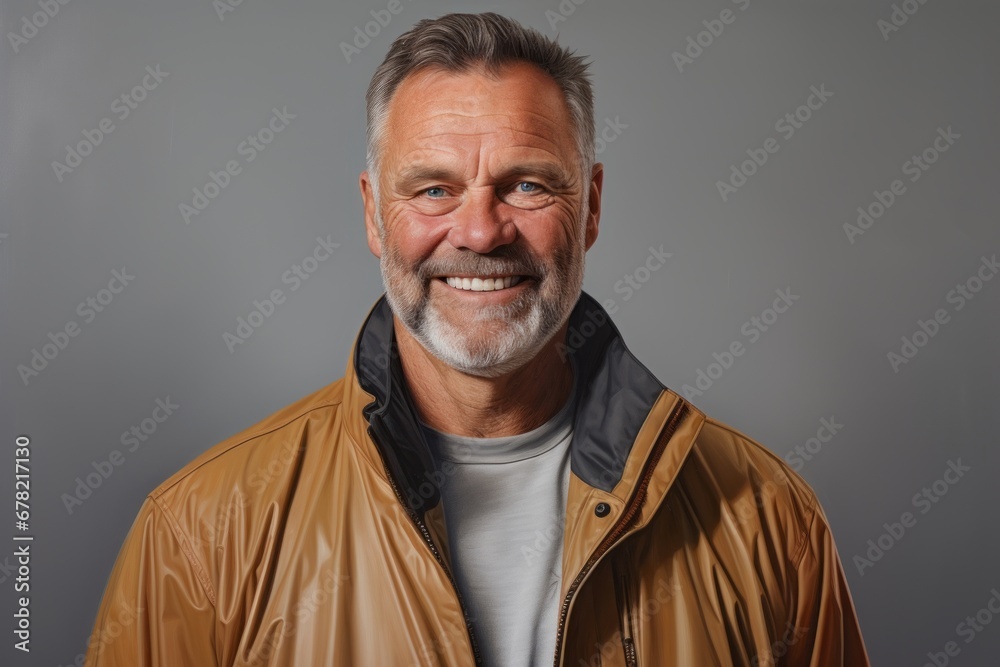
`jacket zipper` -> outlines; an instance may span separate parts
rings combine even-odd
[[[451,572],[433,541],[425,524],[406,503],[401,494],[397,484],[383,458],[382,463],[387,478],[397,498],[409,517],[420,531],[424,541],[447,576],[457,597],[466,626],[476,665],[482,666],[482,659],[478,645],[475,639],[473,628],[468,616],[461,593]],[[370,424],[367,430],[369,435],[376,444],[382,450]]]
[[[619,614],[622,627],[622,644],[627,667],[638,667],[638,659],[634,641],[633,604],[633,593],[632,578],[629,572],[624,567],[620,573],[616,567],[614,572],[616,588],[616,596],[619,606]],[[626,565],[632,561],[631,552],[627,544],[620,547],[625,550],[624,561]]]
[[[554,667],[560,667],[563,637],[570,604],[577,590],[594,566],[626,531],[637,515],[638,510],[644,501],[649,481],[658,462],[667,444],[687,410],[685,401],[681,401],[670,416],[656,444],[640,481],[626,509],[615,528],[598,547],[573,581],[561,606],[557,631]],[[631,648],[634,652],[634,643]]]

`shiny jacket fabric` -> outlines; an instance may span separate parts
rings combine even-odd
[[[314,666],[475,665],[480,657],[450,572],[439,487],[446,469],[434,474],[395,353],[391,312],[383,296],[375,305],[359,333],[344,377],[205,452],[153,491],[142,505],[111,574],[90,641],[88,666]],[[713,419],[664,386],[629,353],[603,308],[584,293],[572,314],[566,344],[560,347],[583,383],[573,436],[562,567],[560,619],[555,665],[863,667],[868,661],[844,573],[825,517],[812,490],[777,457],[748,437]],[[551,548],[540,535],[533,549]]]

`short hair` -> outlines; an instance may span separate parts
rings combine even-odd
[[[370,174],[376,200],[378,200],[378,175],[383,136],[390,103],[397,88],[407,76],[425,68],[438,68],[455,74],[481,68],[494,77],[507,65],[524,62],[536,65],[553,79],[561,89],[572,119],[583,177],[587,179],[595,160],[595,129],[593,95],[588,61],[534,29],[525,27],[512,19],[490,12],[477,14],[451,13],[435,19],[423,19],[393,42],[384,60],[373,75],[366,94],[367,167]]]

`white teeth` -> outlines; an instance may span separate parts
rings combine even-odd
[[[448,285],[454,288],[470,291],[496,291],[508,288],[520,282],[520,277],[516,276],[506,276],[495,278],[484,278],[476,277],[472,278],[456,277],[446,277],[446,281]]]

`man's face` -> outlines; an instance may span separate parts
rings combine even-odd
[[[566,320],[582,288],[585,252],[596,240],[603,172],[598,164],[591,174],[582,174],[571,118],[557,83],[529,63],[506,67],[498,80],[477,72],[454,74],[434,69],[417,71],[402,82],[392,99],[383,138],[380,168],[380,202],[375,202],[367,172],[361,175],[369,247],[379,257],[389,303],[400,322],[433,356],[466,373],[494,377],[519,367],[534,357]]]

